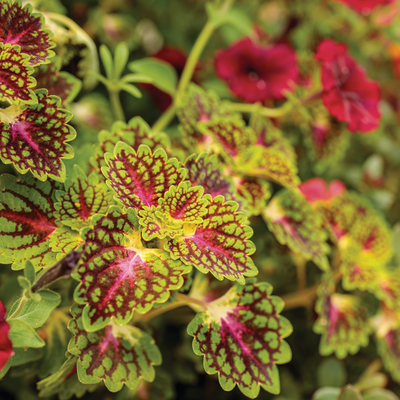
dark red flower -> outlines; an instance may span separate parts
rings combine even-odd
[[[10,357],[14,354],[13,350],[12,343],[8,336],[8,333],[10,329],[10,325],[8,323],[5,319],[6,314],[6,310],[2,302],[0,300],[0,371],[4,367]]]
[[[361,13],[366,13],[372,11],[375,7],[385,5],[392,3],[393,3],[394,0],[334,0],[334,1],[345,4],[349,6],[355,10]]]
[[[342,182],[338,180],[333,180],[328,187],[327,183],[323,179],[319,178],[312,178],[302,183],[299,187],[299,189],[309,203],[312,204],[318,202],[328,202],[340,195],[346,190],[346,186]]]
[[[214,61],[215,70],[218,77],[227,81],[232,92],[240,98],[247,102],[264,102],[267,100],[282,100],[283,98],[282,91],[290,89],[292,82],[297,82],[299,75],[295,51],[288,44],[279,44],[269,47],[254,43],[250,38],[244,38],[225,49],[218,52]]]
[[[322,100],[329,113],[340,121],[348,123],[348,129],[352,132],[368,132],[378,127],[380,120],[380,113],[378,108],[378,104],[380,100],[380,90],[378,84],[368,78],[364,69],[348,54],[346,45],[337,43],[328,39],[320,43],[315,58],[322,63],[321,72],[321,76],[323,87]]]

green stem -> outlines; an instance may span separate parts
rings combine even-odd
[[[152,132],[157,132],[161,131],[166,127],[167,127],[174,117],[175,115],[176,108],[174,104],[171,104],[167,110],[162,114],[154,124],[152,128]]]
[[[235,111],[246,113],[257,113],[260,115],[267,117],[272,117],[277,118],[281,117],[285,115],[293,108],[295,104],[291,102],[286,102],[283,106],[276,108],[272,108],[262,107],[260,103],[251,104],[243,103],[230,103],[230,107]]]
[[[200,306],[203,310],[208,308],[206,302],[202,301],[184,294],[178,293],[176,294],[176,298],[178,301],[185,302],[185,304],[190,306],[191,304],[193,305]]]
[[[140,320],[143,321],[147,321],[154,318],[155,317],[169,311],[186,305],[186,303],[184,302],[179,301],[168,304],[167,306],[158,308],[151,311],[147,313],[142,316],[140,316]]]
[[[215,25],[209,20],[204,27],[197,39],[188,58],[183,71],[180,79],[175,97],[175,105],[179,108],[182,102],[182,98],[189,83],[193,75],[196,66],[202,52],[204,48],[212,34],[215,29]]]
[[[119,94],[119,90],[110,90],[109,88],[109,92],[111,104],[114,116],[116,120],[125,121],[125,117],[120,100]]]

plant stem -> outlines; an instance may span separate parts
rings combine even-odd
[[[153,133],[154,132],[158,132],[162,131],[165,127],[167,127],[173,118],[174,118],[176,109],[174,104],[171,104],[167,110],[162,114],[154,124],[152,128]]]
[[[297,290],[299,292],[301,292],[305,290],[307,285],[306,268],[306,260],[300,255],[297,254],[292,257],[296,266],[297,277],[297,281],[298,285]]]
[[[262,107],[260,103],[251,104],[243,103],[230,103],[230,107],[235,111],[246,113],[257,113],[263,116],[268,117],[272,117],[277,118],[281,117],[285,115],[293,108],[295,104],[291,102],[286,102],[283,106],[276,108],[272,108]]]
[[[203,301],[197,299],[184,294],[178,293],[177,292],[176,297],[177,299],[186,303],[187,305],[194,304],[201,307],[203,309],[207,309],[207,303]]]
[[[158,308],[151,311],[147,313],[140,317],[141,322],[142,321],[147,321],[157,316],[174,309],[187,305],[186,302],[181,301],[177,301],[169,304],[167,306]]]
[[[198,61],[203,50],[208,41],[212,34],[216,26],[209,20],[204,27],[197,39],[188,58],[183,71],[180,79],[175,97],[175,103],[176,107],[180,107],[184,93],[191,79]]]
[[[281,296],[285,303],[284,309],[287,310],[300,307],[310,307],[312,303],[317,296],[318,290],[320,284],[317,284],[307,289],[286,295]],[[333,278],[335,282],[339,281],[342,275],[340,272],[336,271],[333,275]]]
[[[112,108],[114,116],[116,120],[125,121],[125,117],[120,100],[119,94],[119,90],[113,90],[109,89],[109,94]]]

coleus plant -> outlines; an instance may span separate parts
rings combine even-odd
[[[108,389],[116,399],[173,398],[173,384],[188,379],[179,367],[193,372],[195,365],[218,380],[223,391],[237,389],[246,397],[266,396],[260,389],[283,398],[301,398],[287,394],[289,370],[278,366],[286,364],[297,371],[299,344],[307,340],[298,336],[306,324],[288,310],[311,309],[306,336],[320,334],[319,355],[346,359],[370,348],[370,334],[376,334],[376,350],[392,380],[399,383],[400,275],[392,230],[382,211],[390,210],[389,199],[398,194],[390,181],[384,191],[373,193],[386,179],[364,179],[360,185],[334,166],[340,159],[358,167],[359,161],[351,152],[356,133],[370,133],[386,122],[378,105],[384,94],[377,81],[370,79],[351,43],[343,43],[340,30],[334,39],[314,20],[320,41],[312,46],[296,42],[296,32],[305,39],[310,35],[290,26],[275,33],[265,16],[263,26],[253,27],[245,5],[228,0],[206,2],[207,21],[188,55],[173,47],[157,48],[158,30],[142,21],[128,43],[118,42],[128,34],[114,23],[122,19],[131,30],[135,20],[121,5],[100,4],[92,14],[101,16],[99,26],[91,27],[96,18],[90,17],[84,31],[58,2],[50,6],[38,1],[0,0],[0,156],[3,174],[0,179],[0,290],[0,378],[4,378],[4,392],[23,399],[27,392],[41,398],[79,398]],[[392,1],[310,1],[302,8],[287,2],[284,14],[301,20],[303,11],[321,10],[386,42],[395,36],[391,28],[363,16]],[[398,398],[383,388],[389,379],[373,365],[351,382],[320,380],[297,391],[317,399],[371,398]],[[163,113],[149,126],[136,104],[147,104],[140,88],[161,96]],[[210,59],[199,60],[214,31],[220,32],[225,41]],[[175,323],[191,337],[172,346],[163,336]],[[152,57],[139,57],[130,51],[140,42]],[[20,391],[12,387],[13,380],[27,374],[27,382]],[[399,219],[396,210],[387,215],[391,224]],[[74,102],[81,90],[88,92]],[[183,312],[187,305],[193,314]],[[105,87],[110,101],[103,96]]]

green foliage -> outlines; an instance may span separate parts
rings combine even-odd
[[[398,123],[400,47],[397,33],[398,5],[396,1],[314,0],[302,1],[185,0],[89,1],[42,1],[0,0],[0,263],[0,396],[17,400],[60,399],[160,400],[213,398],[234,399],[278,396],[276,400],[398,400],[400,376],[400,259],[398,249],[400,216],[398,174],[400,146]]]

